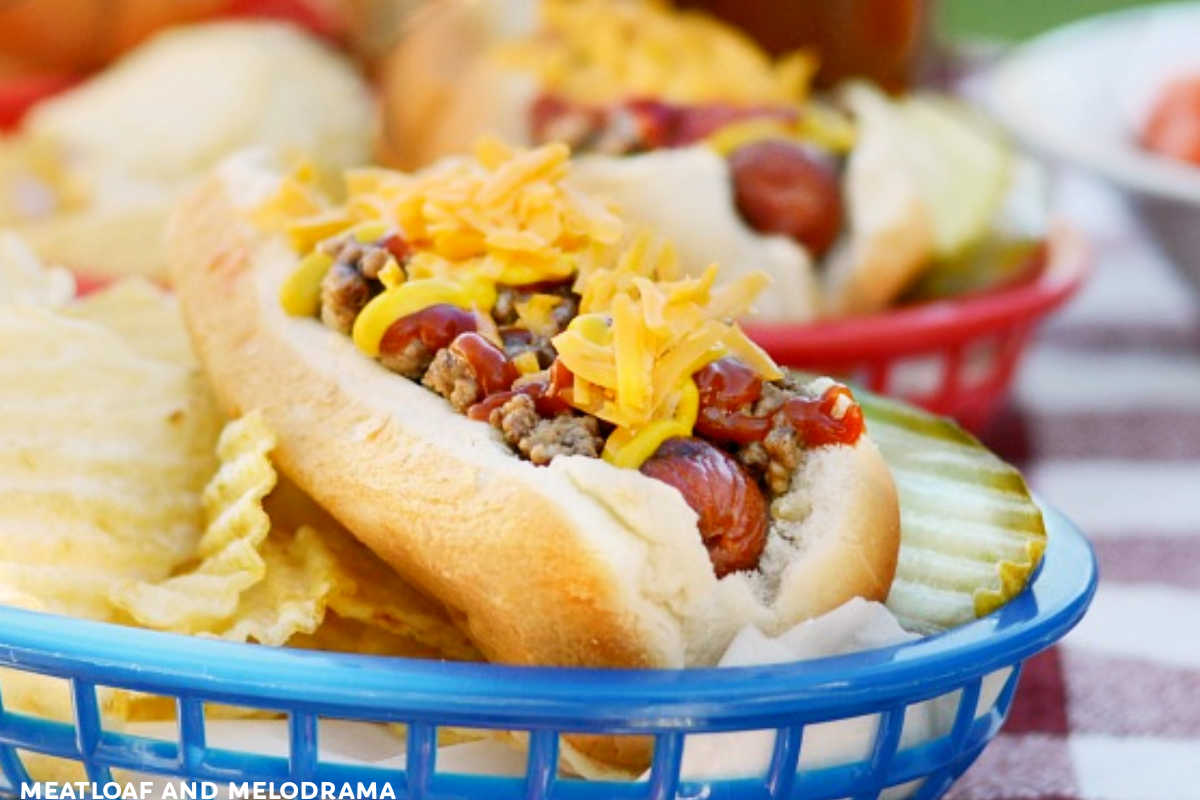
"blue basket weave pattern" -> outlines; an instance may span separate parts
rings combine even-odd
[[[904,791],[924,800],[940,797],[997,733],[1011,705],[1023,659],[1054,643],[1082,617],[1096,585],[1095,559],[1086,541],[1060,514],[1046,510],[1050,540],[1043,565],[1029,589],[994,614],[941,635],[903,645],[834,658],[760,667],[651,671],[530,668],[436,662],[277,649],[176,636],[0,607],[0,666],[68,679],[74,699],[74,725],[0,709],[0,793],[13,793],[30,780],[15,748],[81,761],[91,782],[107,782],[113,768],[206,781],[311,781],[388,783],[398,798],[594,799],[603,798],[876,798],[889,787],[916,782]],[[647,782],[565,780],[558,775],[559,732],[653,735],[654,758]],[[442,726],[524,731],[530,735],[526,771],[522,777],[444,773],[436,768],[437,729]],[[694,780],[680,774],[686,739],[692,733],[776,730],[772,756],[765,773],[751,778]],[[392,769],[327,762],[318,757],[320,718],[405,723],[408,727],[406,768]],[[281,712],[288,719],[289,756],[281,757],[226,749],[206,739],[204,704],[209,701]],[[176,698],[179,736],[174,742],[104,729],[95,688],[101,684]],[[878,728],[866,758],[842,764],[798,769],[808,730],[818,723],[878,713]],[[900,749],[906,711],[913,704],[961,691],[949,731],[935,740]]]

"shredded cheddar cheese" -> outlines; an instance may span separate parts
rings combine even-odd
[[[519,354],[512,359],[513,364],[521,375],[528,375],[540,372],[540,366],[536,354],[531,351],[526,351]]]
[[[559,334],[562,296],[530,290],[512,305],[522,327],[536,335],[550,336],[559,362],[573,377],[562,398],[575,408],[615,425],[602,456],[617,466],[637,468],[669,437],[691,435],[700,408],[694,373],[715,359],[734,354],[768,381],[782,377],[779,368],[735,323],[769,282],[759,271],[718,287],[716,264],[699,275],[684,276],[673,246],[642,233],[621,253],[615,252],[623,227],[608,209],[563,186],[568,152],[561,144],[517,152],[490,138],[477,145],[474,159],[447,160],[415,176],[373,169],[348,174],[346,204],[333,209],[309,193],[310,183],[299,170],[288,176],[255,217],[288,234],[293,244],[311,249],[281,288],[280,302],[289,314],[311,316],[320,310],[322,280],[334,262],[334,248],[319,245],[332,234],[387,248],[386,264],[376,266],[382,287],[355,316],[349,335],[362,353],[377,358],[385,334],[396,321],[435,305],[447,304],[474,311],[478,332],[498,347],[504,344],[492,312],[500,284],[517,285],[571,279],[579,301],[578,313]],[[521,376],[542,371],[532,350],[512,359]],[[403,250],[395,251],[393,233],[403,237]],[[402,265],[392,253],[403,252]]]
[[[547,0],[542,5],[542,30],[530,38],[501,47],[495,55],[502,65],[533,73],[545,89],[578,102],[602,104],[641,95],[679,103],[797,104],[804,101],[818,62],[813,54],[801,50],[774,61],[751,40],[733,28],[701,13],[675,11],[643,3],[614,3],[609,0]]]
[[[251,211],[250,218],[255,225],[267,231],[287,231],[294,245],[305,244],[310,237],[309,232],[314,225],[321,228],[323,215],[328,211],[327,203],[315,183],[312,171],[307,164],[302,162],[280,181],[274,191]]]
[[[355,326],[354,340],[369,355],[377,352],[380,338],[400,310],[419,310],[421,298],[490,310],[496,298],[496,284],[517,285],[566,280],[609,263],[624,228],[608,207],[563,185],[569,165],[569,150],[559,143],[528,150],[515,150],[490,137],[477,143],[473,158],[447,159],[413,175],[375,168],[352,170],[345,175],[346,202],[331,208],[313,186],[312,170],[301,166],[291,172],[250,216],[264,229],[285,231],[297,252],[306,253],[323,240],[348,233],[366,245],[396,230],[412,253],[403,266],[385,266],[385,291],[370,302]],[[309,314],[325,272],[310,262],[286,283],[281,300],[290,313]],[[518,311],[532,330],[548,329],[549,301],[537,294]]]
[[[563,298],[552,294],[534,293],[527,301],[515,303],[514,307],[519,319],[526,329],[539,336],[551,336],[558,331],[558,323],[553,313],[563,301]]]
[[[488,137],[476,145],[474,158],[447,159],[413,175],[376,168],[350,170],[345,177],[347,200],[342,208],[326,208],[308,176],[298,169],[281,181],[277,191],[258,207],[252,216],[263,228],[287,228],[300,253],[321,240],[367,220],[380,223],[379,231],[395,226],[415,251],[416,277],[446,278],[467,273],[480,274],[507,284],[564,278],[598,263],[621,236],[623,226],[606,206],[563,185],[570,151],[558,143],[528,150],[516,150]]]
[[[690,435],[696,412],[692,374],[710,362],[727,354],[735,354],[769,381],[782,377],[777,365],[731,321],[744,313],[768,281],[764,273],[754,273],[715,289],[716,266],[696,278],[681,278],[673,248],[640,235],[612,269],[600,269],[581,275],[574,288],[582,297],[579,316],[552,341],[562,363],[575,375],[570,404],[617,426],[604,455],[619,466],[639,465],[666,437]]]
[[[385,289],[393,289],[405,280],[406,276],[403,270],[394,259],[389,259],[388,263],[381,269],[378,276]]]

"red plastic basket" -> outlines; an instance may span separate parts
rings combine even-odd
[[[1076,231],[1061,226],[1050,235],[1040,266],[1028,280],[1013,286],[982,294],[897,309],[868,317],[803,324],[747,324],[747,332],[780,363],[845,378],[877,391],[910,400],[936,413],[952,416],[973,430],[983,429],[1004,398],[1034,326],[1073,295],[1086,277],[1090,260],[1087,245]]]

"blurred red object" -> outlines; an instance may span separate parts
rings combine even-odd
[[[22,63],[29,72],[82,72],[101,66],[144,39],[159,28],[175,23],[199,20],[221,12],[231,4],[230,0],[85,0],[11,0],[0,5],[0,51]]]
[[[16,125],[27,110],[38,101],[61,91],[77,83],[80,77],[74,75],[49,73],[10,77],[0,79],[0,129],[10,129]]]
[[[16,126],[24,114],[32,105],[77,83],[85,77],[86,70],[70,69],[32,62],[21,62],[21,71],[13,72],[14,66],[0,73],[0,129],[10,129]],[[349,24],[337,11],[337,3],[326,0],[222,0],[218,3],[207,3],[208,8],[218,8],[221,17],[279,19],[293,22],[324,38],[340,41]],[[12,15],[25,7],[26,3],[18,2],[0,8],[0,49],[7,48],[9,39],[23,29],[19,26],[9,27],[17,18]],[[180,7],[190,7],[194,12],[197,4],[180,3]],[[39,11],[43,11],[42,0],[38,0]],[[58,30],[66,27],[59,23]]]
[[[83,297],[101,290],[112,284],[113,279],[105,277],[95,277],[85,274],[75,273],[76,297]]]
[[[1086,244],[1076,232],[1057,229],[1041,258],[1042,264],[1027,281],[991,292],[899,308],[872,316],[803,324],[746,324],[746,332],[782,364],[850,379],[872,390],[909,400],[934,412],[954,417],[971,430],[980,431],[989,421],[1008,392],[1018,361],[1036,325],[1075,293],[1087,275],[1089,260]]]
[[[1200,74],[1174,80],[1166,85],[1157,99],[1142,135],[1142,145],[1148,149],[1163,155],[1200,165]]]

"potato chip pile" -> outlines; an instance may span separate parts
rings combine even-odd
[[[66,270],[59,268],[44,269],[36,255],[22,238],[10,232],[0,232],[0,304],[10,304],[14,303],[52,307],[64,304],[75,295],[75,284],[73,276]]]
[[[710,102],[756,105],[788,105],[803,102],[817,67],[816,56],[799,50],[775,62],[743,34],[705,15],[667,10],[644,3],[613,3],[606,0],[553,0],[542,3],[542,33],[501,49],[497,55],[503,64],[535,73],[545,89],[579,102],[602,104],[639,96],[686,104]]]
[[[275,437],[256,413],[227,423],[194,359],[173,298],[147,282],[133,279],[75,301],[70,275],[41,269],[18,238],[0,237],[0,424],[0,603],[98,620],[239,641],[432,657],[475,658],[479,655],[438,606],[402,583],[393,572],[298,490],[278,478],[269,458]],[[0,675],[6,709],[70,720],[70,693],[62,681],[5,670]],[[108,721],[174,718],[173,704],[114,689],[101,689],[100,702]]]

